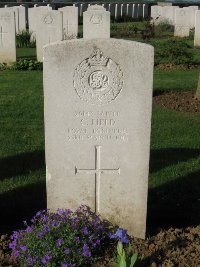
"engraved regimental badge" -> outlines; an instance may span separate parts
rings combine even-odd
[[[101,105],[106,104],[112,101],[120,94],[123,84],[123,74],[121,69],[119,65],[109,58],[104,56],[102,52],[98,49],[95,49],[91,55],[91,56],[82,61],[76,68],[74,74],[74,79],[73,81],[75,89],[79,97],[90,104],[94,104]]]

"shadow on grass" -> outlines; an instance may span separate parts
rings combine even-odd
[[[190,160],[190,159],[200,157],[200,149],[196,149],[178,148],[169,148],[165,149],[161,149],[155,150],[152,149],[150,153],[150,170],[149,168],[150,173],[156,172],[157,171],[168,166],[177,164],[180,162],[182,162]]]
[[[200,171],[197,171],[186,176],[149,190],[148,203],[147,230],[147,234],[152,234],[159,228],[180,227],[195,226],[200,223]],[[45,181],[37,184],[33,184],[10,191],[1,195],[0,196],[0,209],[1,213],[0,228],[0,232],[3,233],[9,232],[22,226],[22,220],[29,220],[37,211],[46,207],[46,196]],[[22,154],[15,157],[5,159],[0,163],[2,164],[4,177],[11,177],[16,175],[28,173],[31,170],[37,170],[44,166],[44,151],[34,151],[36,152]],[[151,170],[152,172],[170,165],[176,164],[181,161],[186,161],[192,158],[199,156],[199,150],[189,149],[170,149],[153,150],[151,153]]]
[[[35,213],[39,210],[46,208],[46,188],[45,181],[40,183],[35,184],[31,184],[27,186],[22,187],[0,195],[0,209],[1,213],[0,228],[0,233],[9,233],[12,231],[23,227],[23,221],[31,219]]]
[[[147,232],[151,234],[157,229],[160,228],[167,229],[171,227],[175,228],[177,227],[181,227],[196,226],[200,224],[200,171],[197,171],[186,176],[158,187],[149,190],[148,201],[147,229]]]
[[[1,159],[0,160],[0,167],[1,165],[0,172],[0,180],[2,180],[6,178],[14,177],[14,176],[27,174],[31,171],[39,170],[40,169],[45,166],[45,155],[44,151],[37,150],[39,151],[35,151],[26,153],[19,154],[14,156]]]

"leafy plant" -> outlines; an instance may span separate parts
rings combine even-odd
[[[155,37],[155,26],[154,22],[152,22],[148,20],[149,21],[145,21],[144,24],[144,29],[141,31],[143,40],[149,39]]]
[[[32,33],[27,30],[22,30],[22,31],[16,34],[16,44],[18,48],[25,47],[35,47],[35,41],[33,41],[32,43],[31,38]]]
[[[132,267],[134,266],[136,262],[138,257],[138,253],[135,253],[133,254],[131,245],[129,243],[129,246],[127,252],[124,250],[123,245],[121,241],[118,241],[117,248],[117,255],[114,261],[114,262],[111,263],[109,267]]]
[[[59,208],[56,213],[52,213],[48,210],[38,211],[31,221],[31,225],[28,225],[25,221],[26,229],[15,231],[11,237],[12,242],[9,246],[12,250],[12,256],[19,261],[22,266],[32,266],[36,267],[43,266],[60,266],[65,267],[88,266],[100,257],[104,251],[113,241],[109,237],[114,228],[107,222],[100,219],[101,218],[85,206],[81,206],[74,212],[68,209],[64,210]]]
[[[164,42],[155,44],[156,48],[155,51],[155,62],[156,64],[165,63],[166,61],[170,63],[179,65],[182,64],[191,64],[193,60],[193,55],[191,51],[188,49],[190,48],[186,42],[187,41],[176,38],[172,38],[174,39],[170,39]]]
[[[37,70],[42,70],[43,66],[42,63],[32,59],[22,59],[18,60],[9,67],[8,68],[12,70],[30,70],[28,71]]]

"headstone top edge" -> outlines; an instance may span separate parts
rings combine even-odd
[[[95,4],[96,5],[92,5],[88,7],[87,11],[93,10],[91,11],[97,10],[106,11],[106,7],[105,9],[103,6]]]
[[[154,47],[152,45],[139,42],[113,38],[94,38],[92,39],[76,39],[61,41],[55,42],[48,44],[43,47],[44,51],[55,47],[56,46],[62,47],[65,46],[67,47],[69,44],[73,44],[72,45],[76,43],[79,44],[83,44],[83,46],[86,44],[92,44],[96,45],[101,44],[101,40],[104,44],[105,42],[113,44],[116,43],[121,44],[119,45],[127,44],[131,46],[136,46],[141,48],[142,49],[148,49],[154,51]]]

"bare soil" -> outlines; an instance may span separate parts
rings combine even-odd
[[[200,226],[196,227],[190,227],[178,229],[171,228],[167,230],[163,230],[159,231],[156,235],[149,237],[145,240],[134,238],[132,239],[132,243],[133,251],[139,253],[139,259],[136,265],[138,267],[200,267]],[[92,267],[107,267],[111,259],[108,255],[106,258],[97,264]]]
[[[164,93],[153,97],[153,103],[156,107],[157,106],[164,108],[172,109],[178,111],[195,113],[199,113],[200,111],[200,101],[194,98],[194,92],[189,91],[185,92],[172,92]]]

